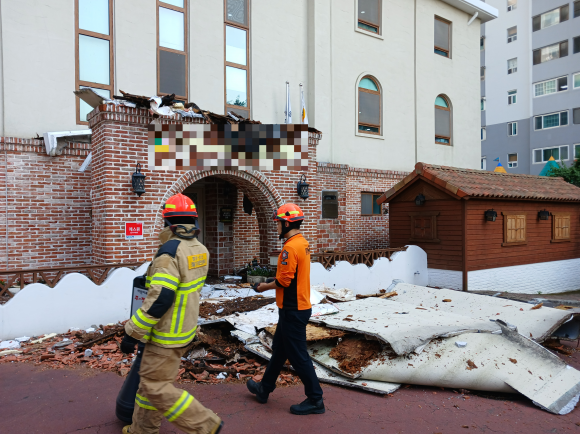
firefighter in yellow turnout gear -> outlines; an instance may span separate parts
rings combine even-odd
[[[187,392],[176,388],[173,384],[178,373],[181,359],[186,347],[195,337],[199,312],[199,293],[207,277],[209,255],[207,249],[198,241],[197,214],[195,206],[188,197],[178,194],[168,200],[162,212],[167,226],[159,235],[161,245],[147,272],[148,294],[142,305],[125,325],[126,334],[121,344],[122,352],[133,352],[138,340],[146,343],[140,370],[140,383],[131,425],[124,427],[123,434],[158,434],[163,416],[186,433],[217,434],[223,425],[221,419]]]

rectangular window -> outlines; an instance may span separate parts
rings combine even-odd
[[[514,245],[520,245],[527,244],[526,231],[526,212],[518,213],[502,213],[504,220],[504,242],[501,246]]]
[[[439,243],[440,241],[437,237],[437,217],[440,212],[413,212],[409,213],[411,220],[411,235],[410,242],[424,242]]]
[[[322,219],[338,219],[338,191],[322,191],[322,207],[321,205],[322,213]]]
[[[512,153],[514,154],[508,154],[508,168],[514,168],[518,166],[518,157],[517,153]]]
[[[568,42],[567,40],[538,49],[533,51],[533,64],[535,65],[557,59],[568,55]]]
[[[113,15],[112,0],[75,0],[76,35],[75,39],[76,49],[76,60],[75,85],[76,89],[90,88],[103,97],[110,98],[114,90],[113,45]],[[94,109],[80,99],[76,97],[76,124],[87,124],[86,115]]]
[[[568,148],[567,144],[562,146],[549,148],[534,149],[534,164],[545,163],[552,157],[557,161],[566,161],[569,159],[568,152]]]
[[[508,60],[508,62],[507,68],[508,75],[517,72],[517,58],[515,58]]]
[[[176,99],[187,102],[188,98],[188,50],[187,37],[188,33],[187,22],[187,0],[157,0],[157,95],[168,95],[175,94]]]
[[[574,108],[573,111],[573,123],[576,124],[580,124],[580,108]]]
[[[225,0],[225,113],[232,112],[246,118],[250,118],[250,94],[249,90],[251,81],[250,74],[249,35],[250,30],[249,25],[249,0]]]
[[[508,105],[516,104],[517,102],[517,90],[513,90],[508,92]]]
[[[535,130],[541,130],[551,128],[559,127],[568,125],[568,111],[563,111],[561,112],[555,113],[538,116],[535,116]]]
[[[580,159],[580,144],[575,144],[574,147],[574,159]]]
[[[481,37],[480,40],[480,49],[481,51],[485,50],[485,37]]]
[[[381,209],[381,205],[378,204],[377,201],[382,194],[376,193],[361,193],[361,215],[382,215]]]
[[[486,107],[486,99],[487,98],[483,97],[481,99],[481,111],[485,111]]]
[[[517,122],[511,122],[507,124],[508,130],[508,136],[516,136],[517,134]]]
[[[517,40],[517,26],[513,26],[515,27],[508,28],[507,31],[507,43],[509,43],[513,42]]]
[[[580,53],[580,36],[578,36],[573,38],[573,53],[575,54]]]
[[[358,28],[377,34],[381,34],[381,0],[358,0]]]
[[[570,237],[571,232],[570,229],[571,221],[570,214],[558,213],[552,213],[552,242],[561,242],[570,241],[571,235]]]
[[[480,76],[481,80],[484,80],[485,78],[485,68],[486,70],[485,66],[481,66],[483,67],[480,67]]]
[[[577,73],[573,75],[573,85],[574,89],[580,88],[580,73]]]
[[[534,84],[534,97],[538,97],[568,90],[567,76],[563,76],[565,77],[561,77]]]
[[[486,127],[481,127],[481,141],[487,140],[486,139]]]
[[[565,21],[569,19],[569,7],[566,3],[566,5],[560,7],[536,16],[532,18],[533,22],[533,32],[558,24]]]
[[[481,160],[481,170],[486,170],[487,163],[486,158],[487,157],[482,157]]]
[[[439,17],[435,16],[434,25],[434,52],[442,56],[450,58],[451,56],[451,22]]]
[[[507,10],[508,12],[516,9],[517,7],[517,0],[507,0]]]
[[[580,17],[580,0],[576,0],[574,3],[574,18],[579,17]]]

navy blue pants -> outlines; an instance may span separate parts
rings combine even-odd
[[[289,360],[292,366],[304,385],[306,396],[313,400],[317,400],[321,399],[323,394],[310,357],[307,351],[306,338],[306,326],[311,315],[311,309],[307,310],[289,310],[279,309],[279,319],[273,341],[272,349],[273,353],[265,372],[262,382],[263,391],[272,392],[276,386],[276,381],[286,360]]]

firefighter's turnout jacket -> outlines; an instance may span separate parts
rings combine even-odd
[[[196,333],[199,310],[199,293],[204,284],[207,275],[209,255],[208,250],[196,239],[183,239],[175,235],[168,226],[159,235],[161,245],[147,272],[147,283],[148,293],[142,305],[125,325],[126,333],[135,338],[147,343],[166,348],[173,348],[184,347],[192,341]],[[190,230],[192,225],[182,225]],[[177,228],[177,233],[183,229]]]

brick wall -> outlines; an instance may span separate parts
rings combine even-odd
[[[245,213],[243,207],[243,202],[244,192],[238,189],[236,192],[237,197],[234,215],[233,231],[235,235],[233,242],[234,252],[234,267],[239,269],[245,266],[255,258],[259,259],[260,249],[260,235],[258,222],[255,209],[253,209],[251,216]]]
[[[70,144],[59,157],[48,157],[43,140],[7,138],[0,137],[0,159],[2,163],[0,173],[0,257],[1,269],[36,268],[46,266],[71,266],[91,263],[91,200],[90,195],[91,171],[77,172],[90,151],[90,144]]]

